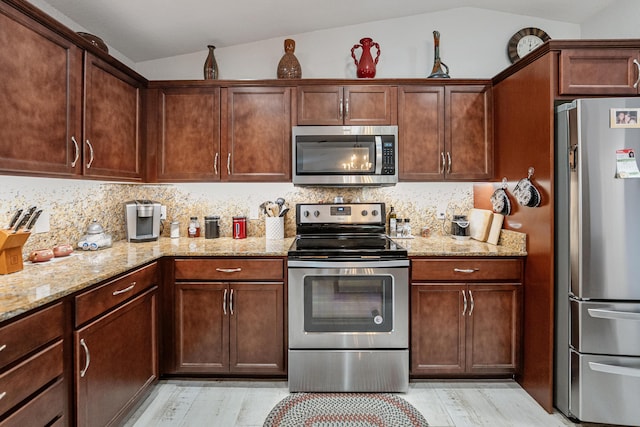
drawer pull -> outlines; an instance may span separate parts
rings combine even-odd
[[[600,372],[618,375],[636,377],[640,377],[640,369],[630,367],[626,367],[594,362],[589,362],[589,366],[592,370]]]
[[[454,268],[454,272],[469,274],[473,273],[479,270],[478,268],[470,269],[464,269]]]
[[[2,392],[0,395],[0,400],[4,398],[6,396],[7,392]]]
[[[640,313],[609,310],[603,309],[588,309],[588,312],[591,317],[607,319],[612,320],[633,320],[637,321],[640,320]]]
[[[137,283],[138,282],[132,282],[131,285],[123,289],[114,291],[111,295],[116,296],[130,291],[134,289]]]
[[[226,273],[231,273],[240,272],[243,270],[240,268],[216,268],[216,271]]]
[[[90,353],[85,341],[84,338],[80,340],[80,344],[83,348],[84,349],[86,358],[85,362],[85,366],[81,371],[79,376],[84,377],[89,367],[90,363]]]
[[[5,345],[4,343],[1,347],[0,345],[0,352],[6,349],[7,347],[6,343]]]

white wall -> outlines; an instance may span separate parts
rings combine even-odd
[[[636,0],[619,0],[614,3],[614,7],[611,7],[581,24],[581,38],[586,39],[632,38],[636,39],[640,38],[640,25],[638,20],[640,19],[640,2]]]
[[[430,75],[433,64],[433,29],[441,32],[440,53],[442,61],[448,65],[452,78],[491,78],[510,64],[506,52],[507,43],[510,37],[521,28],[533,26],[544,30],[554,39],[568,39],[581,38],[579,25],[474,8],[459,8],[447,11],[368,23],[288,36],[296,41],[296,55],[302,65],[302,78],[355,78],[355,65],[350,53],[351,48],[363,37],[370,37],[380,44],[382,52],[375,77],[388,78],[421,78]],[[220,79],[265,79],[276,78],[277,65],[284,52],[283,37],[248,44],[216,49],[215,53],[218,65]],[[179,56],[137,63],[137,71],[151,80],[203,79],[203,65],[208,52],[204,46],[202,51]],[[360,55],[360,49],[356,49],[358,59]]]

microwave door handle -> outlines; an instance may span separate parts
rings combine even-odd
[[[375,171],[375,175],[381,175],[382,171],[382,138],[379,134],[374,137],[375,141],[375,150],[376,156],[375,163],[376,167]]]

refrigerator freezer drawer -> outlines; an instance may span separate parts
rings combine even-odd
[[[570,303],[571,317],[571,345],[577,352],[584,353],[633,356],[640,356],[640,307],[640,303],[586,302],[571,299]]]
[[[571,383],[570,410],[571,414],[584,422],[590,422],[616,424],[631,426],[640,426],[640,406],[637,402],[637,398],[640,394],[640,358],[634,357],[601,356],[585,355],[571,351]]]

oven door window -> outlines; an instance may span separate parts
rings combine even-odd
[[[309,332],[391,332],[393,328],[393,315],[392,311],[393,297],[393,277],[388,275],[361,275],[345,276],[331,275],[325,276],[307,275],[304,279],[304,331]]]
[[[358,136],[324,137],[320,140],[316,137],[299,136],[297,140],[297,146],[296,173],[300,175],[310,174],[315,175],[319,174],[334,175],[347,173],[356,175],[361,174],[366,175],[375,173],[376,149],[375,141],[373,136]]]

